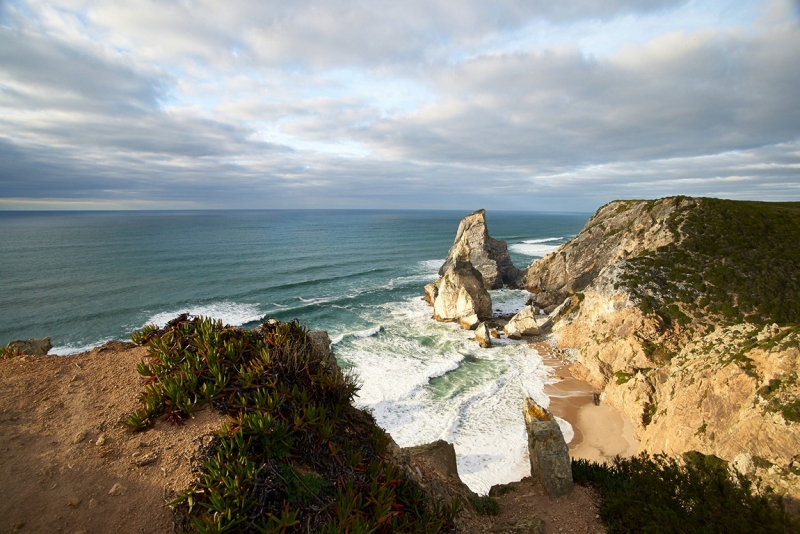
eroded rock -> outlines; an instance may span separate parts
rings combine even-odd
[[[519,339],[524,335],[536,335],[542,333],[542,331],[550,326],[551,320],[549,316],[545,315],[537,314],[533,306],[525,306],[521,311],[511,318],[504,328],[505,333],[512,339]]]
[[[488,327],[485,323],[480,323],[477,327],[475,331],[475,340],[479,343],[481,347],[486,348],[490,348],[492,344],[491,338],[492,336]]]
[[[467,216],[460,222],[454,243],[449,252],[446,260],[439,273],[442,277],[459,259],[459,249],[465,245],[469,251],[469,261],[481,274],[485,289],[495,289],[500,288],[504,285],[515,286],[519,285],[520,271],[513,265],[508,252],[506,242],[502,240],[495,240],[489,236],[486,223],[485,210],[481,209]]]
[[[539,482],[551,498],[555,498],[571,493],[573,489],[573,483],[569,450],[557,422],[550,412],[540,406],[530,398],[525,398],[523,402],[523,411],[528,437],[528,446],[531,468],[531,476]]]

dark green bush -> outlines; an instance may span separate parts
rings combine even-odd
[[[480,516],[497,515],[499,512],[499,505],[496,499],[490,496],[470,496],[469,501],[476,513]]]
[[[651,456],[644,454],[629,458],[615,458],[609,465],[599,464],[580,459],[572,462],[573,477],[576,483],[595,487],[601,495],[600,514],[610,533],[762,534],[773,533],[786,534],[800,532],[800,521],[785,512],[781,501],[753,494],[751,481],[742,476],[732,477],[727,470],[726,463],[715,457],[691,452],[681,461],[662,455]]]

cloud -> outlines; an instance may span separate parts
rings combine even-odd
[[[591,211],[609,199],[684,194],[769,199],[798,198],[800,38],[795,1],[765,1],[755,19],[725,18],[718,0],[529,2],[468,0],[454,9],[451,2],[315,1],[256,3],[234,0],[221,9],[206,0],[107,3],[93,0],[9,0],[0,5],[0,206],[39,205],[60,198],[71,205],[228,207],[370,207],[551,209]],[[622,32],[598,54],[568,36],[590,31],[586,42],[604,42],[609,32]],[[544,27],[560,31],[553,43],[535,33]],[[687,15],[704,24],[680,25]],[[638,26],[637,35],[623,33]]]

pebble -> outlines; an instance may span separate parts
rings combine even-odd
[[[127,488],[118,483],[115,483],[111,489],[112,490],[109,490],[108,494],[112,496],[119,496],[124,495],[127,490]]]
[[[95,443],[97,446],[101,446],[105,444],[106,440],[105,434],[100,434],[97,439]]]
[[[80,505],[81,501],[81,500],[77,498],[72,498],[74,499],[69,500],[67,504],[67,506],[68,506],[72,508],[76,508]]]
[[[87,437],[87,433],[86,431],[82,431],[75,435],[75,436],[72,442],[76,444],[81,442]]]

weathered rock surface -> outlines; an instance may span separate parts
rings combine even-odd
[[[481,347],[485,348],[489,348],[492,346],[491,337],[492,337],[489,329],[486,323],[480,323],[477,327],[475,331],[475,340],[479,343]]]
[[[434,319],[441,321],[449,321],[456,322],[463,318],[475,315],[480,321],[490,318],[492,314],[492,307],[491,298],[483,283],[480,272],[475,269],[469,260],[469,252],[464,243],[458,251],[459,255],[456,261],[452,263],[436,283],[434,306]]]
[[[10,349],[14,349],[23,354],[37,356],[42,356],[46,355],[52,347],[51,338],[47,337],[45,338],[33,338],[25,340],[18,340],[12,341],[6,346]]]
[[[469,261],[481,274],[485,289],[495,289],[500,288],[504,285],[515,286],[519,284],[520,272],[511,261],[505,241],[492,239],[488,233],[485,215],[485,210],[481,209],[465,217],[459,224],[455,240],[439,273],[441,277],[459,261],[461,249],[465,246],[469,253]]]
[[[667,225],[669,215],[679,209],[691,209],[698,199],[672,198],[659,201],[612,202],[599,210],[574,240],[546,257],[533,263],[525,272],[525,287],[533,293],[532,304],[544,308],[569,299],[553,316],[553,332],[557,334],[559,347],[578,349],[577,361],[570,367],[576,378],[587,380],[603,392],[603,401],[630,416],[641,451],[677,455],[693,450],[732,461],[744,454],[760,458],[754,474],[780,492],[800,498],[800,478],[791,471],[800,463],[800,407],[795,380],[800,371],[800,331],[776,325],[757,327],[751,324],[728,325],[699,313],[688,318],[690,323],[668,322],[655,312],[646,314],[621,278],[630,260],[680,238]],[[644,281],[657,292],[659,287],[644,276]]]
[[[531,305],[525,307],[511,318],[504,328],[504,330],[508,337],[512,339],[519,339],[524,335],[536,335],[540,334],[551,325],[551,318],[547,315],[538,314]]]
[[[555,498],[571,493],[573,489],[573,483],[569,450],[559,426],[552,415],[530,398],[525,398],[523,402],[523,411],[528,437],[528,446],[531,468],[531,476],[543,486],[551,498]]]

